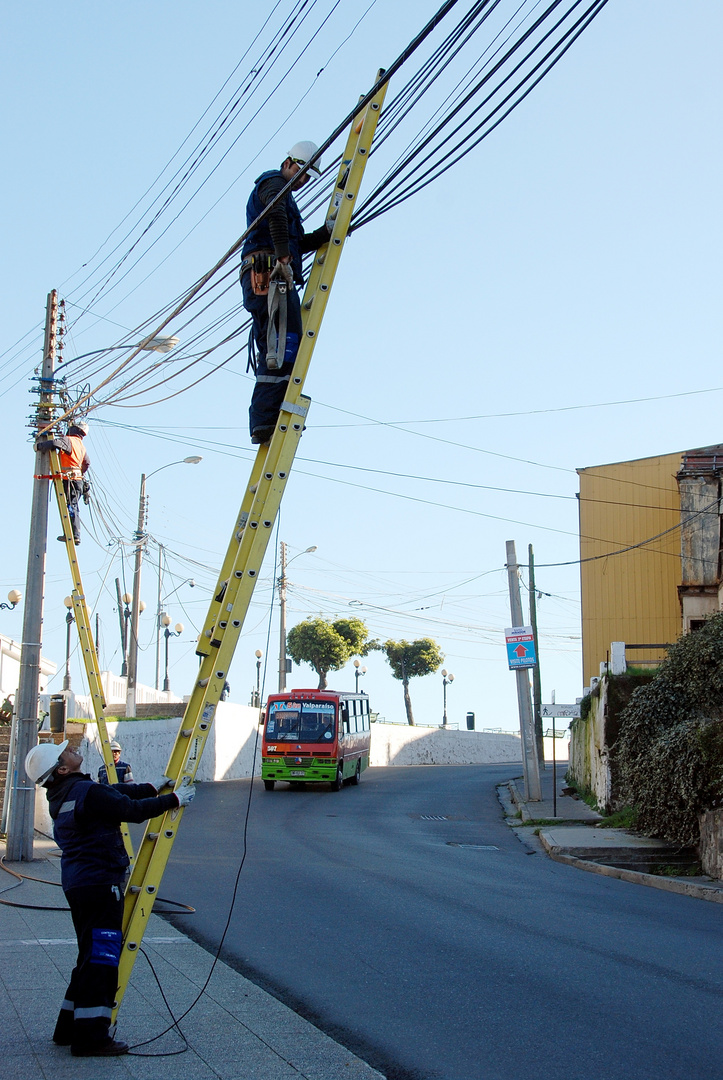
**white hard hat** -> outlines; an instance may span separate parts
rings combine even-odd
[[[37,745],[30,750],[25,759],[25,770],[29,778],[36,784],[42,784],[50,775],[59,763],[59,758],[70,742],[66,739],[61,744],[45,743]]]
[[[89,430],[89,426],[85,421],[81,420],[72,421],[69,426],[70,428],[74,428],[82,433],[84,436],[88,434]]]
[[[113,751],[118,751],[120,752],[122,748],[119,742],[113,739],[110,744],[110,749]]]
[[[295,143],[290,149],[287,156],[299,165],[304,166],[318,151],[318,146],[312,141],[305,140]],[[309,168],[309,172],[314,172],[316,176],[320,176],[321,170],[321,162],[318,158]]]

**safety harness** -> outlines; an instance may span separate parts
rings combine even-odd
[[[268,316],[266,366],[269,371],[279,370],[283,366],[286,346],[288,319],[288,290],[290,286],[288,279],[280,269],[275,266],[276,261],[273,253],[265,251],[252,252],[242,260],[241,267],[241,276],[248,269],[251,275],[251,285],[255,296],[267,296]]]

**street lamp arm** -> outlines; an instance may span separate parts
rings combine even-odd
[[[201,456],[195,455],[173,462],[172,462],[160,467],[149,474],[145,474],[145,480],[146,480],[167,468],[181,463],[196,464],[203,460]]]
[[[169,352],[178,345],[180,339],[174,336],[145,338],[141,343],[111,346],[90,351],[63,362],[63,370],[72,363],[91,356],[103,354],[109,351],[140,349],[147,351],[156,351],[162,353]]]

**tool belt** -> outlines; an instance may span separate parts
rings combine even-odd
[[[250,253],[241,261],[240,273],[241,277],[249,269],[251,274],[251,284],[254,295],[261,296],[268,296],[271,273],[276,261],[273,251],[262,250]]]

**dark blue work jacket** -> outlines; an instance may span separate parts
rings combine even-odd
[[[96,785],[88,774],[73,774],[68,782],[53,786],[58,788],[49,794],[50,814],[54,822],[54,838],[61,850],[61,877],[63,890],[83,886],[101,884],[122,885],[129,864],[129,860],[118,824],[83,814],[84,806],[89,790]]]
[[[54,837],[61,850],[61,881],[64,890],[91,885],[122,885],[129,863],[120,828],[120,822],[142,822],[178,807],[178,799],[171,793],[159,796],[151,784],[123,784],[107,786],[96,783],[88,774],[73,773],[58,780],[48,788],[49,811],[54,823]]]
[[[285,207],[288,222],[289,250],[292,260],[295,282],[303,285],[301,241],[304,235],[303,224],[301,214],[291,192],[278,204]],[[249,234],[242,245],[242,258],[253,251],[268,250],[273,252],[274,248],[267,217],[260,222]],[[259,194],[259,186],[270,177],[281,175],[280,170],[272,170],[264,173],[257,178],[247,204],[247,229],[265,209]]]

